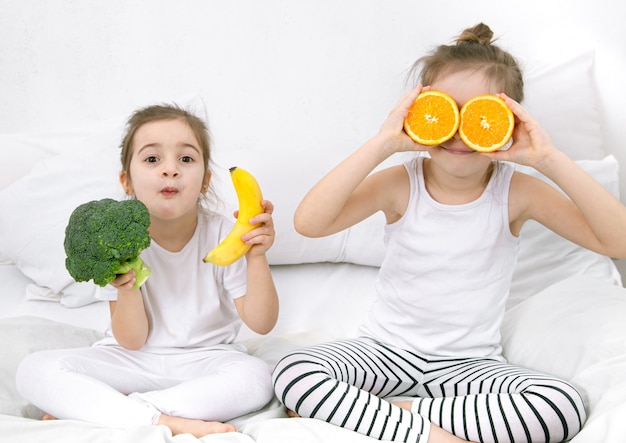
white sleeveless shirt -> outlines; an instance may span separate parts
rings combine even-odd
[[[404,164],[410,179],[410,194],[408,207],[401,219],[385,227],[385,241],[387,249],[376,284],[378,296],[361,331],[365,335],[410,351],[431,357],[490,357],[501,359],[500,328],[514,268],[516,264],[519,241],[509,230],[508,202],[510,182],[514,171],[512,165],[504,164],[498,166],[482,195],[474,201],[460,205],[445,205],[434,200],[426,190],[423,172],[423,156]]]

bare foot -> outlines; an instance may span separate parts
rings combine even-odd
[[[411,411],[412,401],[397,401],[395,402],[391,402],[392,404],[400,407],[409,411]]]
[[[468,443],[468,441],[460,438],[431,423],[431,427],[428,442],[431,443]]]
[[[190,419],[179,417],[175,417],[162,414],[159,420],[159,424],[167,426],[171,430],[173,435],[175,435],[187,433],[199,438],[209,434],[236,432],[236,428],[230,424],[213,421],[213,422],[194,419]]]
[[[42,420],[57,420],[57,418],[47,413],[45,413],[42,418]]]

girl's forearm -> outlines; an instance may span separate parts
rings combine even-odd
[[[247,278],[248,282],[246,295],[240,299],[236,300],[241,318],[247,326],[255,332],[261,334],[267,334],[272,330],[276,323],[278,318],[279,304],[277,292],[271,273],[267,259],[265,255],[256,255],[258,256],[247,257]]]
[[[602,253],[617,258],[626,257],[626,238],[623,234],[626,230],[626,207],[615,197],[573,161],[563,153],[555,150],[537,169],[557,184],[567,195],[581,211],[594,234],[602,246]]]
[[[384,134],[380,133],[368,140],[368,141],[333,169],[316,184],[306,195],[296,210],[294,217],[294,224],[298,232],[309,237],[318,237],[332,234],[342,229],[333,224],[349,198],[358,186],[375,168],[392,154],[389,141]]]
[[[128,349],[139,349],[145,344],[148,334],[148,322],[142,296],[139,289],[127,291],[118,290],[118,298],[112,311],[111,316],[111,328],[114,336],[120,345]]]

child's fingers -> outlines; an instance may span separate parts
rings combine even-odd
[[[243,242],[251,246],[259,246],[264,247],[266,251],[270,248],[274,241],[274,230],[264,227],[259,227],[241,237]]]
[[[424,89],[422,85],[418,84],[414,89],[406,93],[401,99],[396,106],[395,109],[401,108],[407,111],[418,96]]]
[[[266,212],[257,215],[251,218],[250,217],[249,223],[253,225],[256,225],[273,226],[273,220],[271,214],[272,213]]]
[[[265,210],[265,213],[270,214],[272,214],[274,210],[274,206],[272,202],[268,200],[263,200],[261,203],[261,204]]]
[[[516,101],[507,96],[505,93],[500,94],[500,96],[505,102],[519,121],[525,123],[529,122],[534,120],[528,111],[520,104]]]
[[[268,200],[262,200],[261,204],[264,209],[264,213],[262,214],[267,214],[271,215],[273,213],[274,209],[274,205]],[[254,217],[252,217],[249,221],[249,223],[254,224],[260,223],[263,221],[261,220],[255,220],[258,215]],[[235,218],[238,218],[239,212],[239,210],[235,210],[233,214]]]
[[[421,91],[422,87],[421,84],[412,90],[404,94],[402,98],[398,101],[392,110],[390,111],[386,120],[381,127],[381,131],[385,131],[388,130],[396,132],[401,130],[404,120],[408,114],[409,109]]]
[[[134,285],[136,278],[136,274],[134,270],[130,270],[128,273],[124,274],[117,275],[117,277],[112,281],[110,283],[113,287],[118,288],[122,288]]]

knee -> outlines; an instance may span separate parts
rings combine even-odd
[[[38,351],[28,355],[23,359],[17,367],[15,381],[17,391],[24,398],[34,404],[37,400],[47,396],[52,395],[59,390],[67,375],[75,370],[76,366],[72,355],[67,348],[58,350],[48,350]]]
[[[260,409],[272,400],[274,396],[274,392],[271,377],[271,367],[265,362],[256,358],[252,358],[245,361],[245,364],[227,369],[236,379],[239,386],[239,390],[244,394],[242,399],[240,400],[246,409],[251,411]]]
[[[260,360],[253,365],[252,369],[258,376],[253,388],[259,403],[255,406],[262,407],[271,401],[274,396],[274,392],[271,375],[271,367],[263,361]]]
[[[21,361],[16,370],[15,381],[16,388],[21,397],[32,402],[36,394],[42,386],[37,382],[42,379],[42,373],[47,372],[47,368],[49,364],[48,359],[45,358],[45,352],[36,352],[27,356]]]
[[[325,363],[307,354],[300,352],[295,352],[284,357],[277,363],[272,373],[272,380],[274,392],[281,401],[285,404],[285,399],[288,393],[295,385],[310,384],[306,382],[312,378],[327,378],[331,376],[331,372]]]
[[[537,409],[540,416],[545,417],[548,428],[552,430],[551,434],[558,434],[563,433],[563,439],[568,440],[574,437],[582,428],[587,418],[585,407],[582,396],[575,387],[565,381],[556,379],[535,381],[534,385],[527,389],[526,393],[535,398],[533,402]]]

